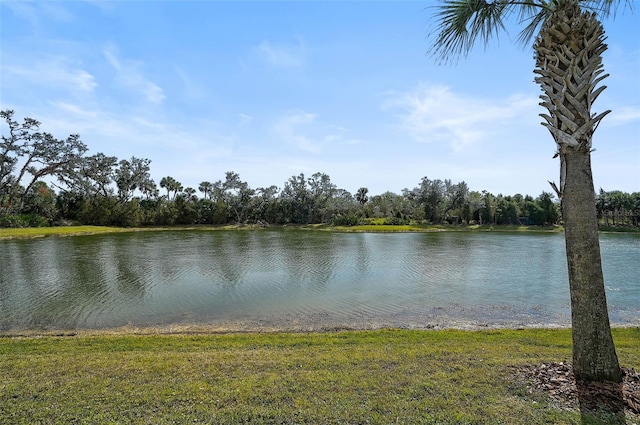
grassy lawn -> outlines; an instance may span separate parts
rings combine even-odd
[[[110,423],[133,424],[205,423],[226,424],[249,423],[290,424],[297,423],[328,424],[389,423],[463,424],[581,424],[580,413],[560,408],[541,395],[530,395],[524,385],[515,380],[510,366],[555,361],[569,361],[571,354],[570,330],[526,330],[460,331],[422,331],[394,330],[283,334],[135,335],[101,334],[58,337],[0,337],[0,424]],[[640,328],[614,329],[614,334],[621,363],[627,367],[640,368]]]
[[[212,230],[251,229],[256,228],[251,226],[237,226],[233,225],[215,226],[180,226],[158,227],[146,227],[130,228],[99,226],[86,226],[81,226],[38,227],[34,228],[0,228],[0,239],[33,238],[52,236],[66,236],[85,235],[107,233],[129,232],[150,231],[177,230]]]
[[[508,225],[439,225],[414,223],[405,225],[392,225],[374,224],[347,226],[336,226],[324,224],[306,225],[278,225],[270,226],[271,229],[294,229],[346,232],[384,232],[388,233],[401,232],[537,232],[563,232],[563,226],[530,226]],[[124,228],[100,226],[72,226],[25,228],[0,228],[0,239],[31,238],[50,236],[70,236],[75,235],[139,231],[188,230],[213,231],[218,230],[256,230],[265,228],[257,225],[235,225],[231,224],[214,226],[210,225],[154,227]],[[601,232],[624,232],[639,233],[640,229],[627,227],[601,227]]]
[[[88,234],[109,233],[127,231],[127,229],[122,228],[99,226],[63,226],[59,227],[45,227],[23,228],[4,228],[0,229],[0,239],[25,238],[30,238],[50,236],[67,236]]]
[[[563,232],[563,226],[529,226],[507,225],[443,225],[421,224],[416,223],[405,225],[387,225],[375,224],[348,226],[336,226],[323,224],[309,225],[295,225],[271,226],[272,229],[294,229],[328,231],[345,232],[383,232],[387,233],[404,232],[538,232]],[[122,232],[177,230],[197,230],[204,231],[227,230],[259,230],[265,228],[255,225],[221,225],[217,226],[203,225],[193,226],[145,227],[135,228],[125,228],[98,226],[74,226],[6,229],[0,228],[0,239],[31,238],[50,236],[65,236]],[[640,230],[633,228],[610,228],[601,228],[602,232],[640,232]]]
[[[396,225],[378,225],[372,224],[366,225],[344,226],[326,226],[321,228],[328,230],[332,230],[348,232],[430,232],[449,231],[472,232],[495,232],[499,231],[506,232],[562,232],[563,228],[559,226],[529,226],[507,225],[443,225],[421,224]]]

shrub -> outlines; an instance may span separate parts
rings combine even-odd
[[[34,213],[29,214],[9,215],[0,216],[0,228],[14,228],[37,227],[45,227],[49,225],[49,221],[47,218]]]
[[[351,226],[358,225],[359,223],[359,219],[353,214],[349,214],[347,215],[339,215],[335,216],[332,220],[332,224],[335,226]]]
[[[5,216],[0,216],[0,228],[17,228],[26,227],[23,222],[18,216],[14,215],[3,215]]]
[[[392,217],[388,217],[384,219],[384,225],[404,225],[409,224],[409,220],[405,218],[404,218],[396,216]]]

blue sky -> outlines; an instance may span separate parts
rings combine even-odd
[[[328,173],[333,183],[354,193],[362,185],[373,194],[416,187],[423,177],[467,182],[471,190],[510,195],[518,193],[536,196],[551,189],[547,180],[558,180],[559,161],[552,158],[556,147],[547,130],[540,125],[539,87],[533,82],[533,52],[516,45],[517,27],[486,48],[481,45],[455,65],[440,66],[427,54],[434,1],[291,1],[1,1],[0,6],[0,109],[14,109],[18,118],[29,116],[43,122],[42,128],[60,138],[78,132],[93,154],[99,152],[125,159],[132,156],[150,158],[154,181],[171,175],[186,186],[198,187],[198,182],[222,180],[226,171],[234,171],[253,188],[275,185],[281,187],[294,174]],[[593,107],[595,112],[612,109],[595,133],[592,159],[596,189],[640,191],[640,7],[633,13],[624,13],[604,22],[609,46],[604,58],[608,87]]]

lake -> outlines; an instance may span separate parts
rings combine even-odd
[[[0,331],[90,329],[130,326],[137,327],[208,326],[215,329],[241,330],[272,329],[299,330],[394,327],[406,328],[565,326],[570,324],[569,297],[563,234],[552,233],[483,233],[461,232],[412,233],[340,233],[292,230],[200,231],[131,232],[127,233],[23,240],[0,240]],[[618,325],[640,325],[640,234],[601,234],[601,247],[611,322]]]

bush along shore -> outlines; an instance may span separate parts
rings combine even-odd
[[[571,331],[542,329],[469,331],[451,330],[433,331],[393,330],[304,333],[178,334],[115,332],[73,333],[66,336],[0,336],[0,424],[112,423],[321,424],[363,423],[488,424],[566,424],[639,423],[637,402],[640,378],[634,369],[640,368],[640,328],[620,328],[613,331],[620,359],[626,371],[625,384],[617,389],[598,388],[580,392],[581,385],[570,380]]]

